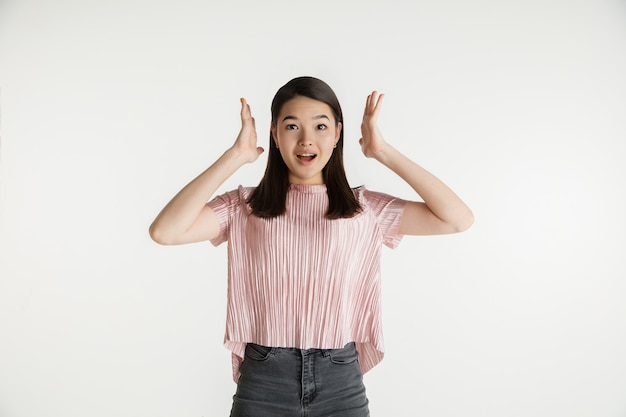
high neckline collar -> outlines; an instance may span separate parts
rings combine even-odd
[[[324,193],[328,190],[325,184],[313,185],[299,184],[289,183],[289,191],[294,191],[302,193]]]

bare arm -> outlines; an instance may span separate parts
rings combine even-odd
[[[395,149],[385,141],[377,125],[377,121],[384,95],[374,91],[367,99],[363,120],[361,127],[362,135],[360,142],[362,150],[366,157],[374,158],[393,171],[409,184],[421,198],[424,202],[409,202],[405,207],[399,229],[399,234],[412,235],[424,235],[443,234],[460,232],[470,227],[473,222],[473,215],[471,211],[459,197],[439,179]]]
[[[149,231],[151,237],[156,243],[168,245],[196,242],[210,239],[216,237],[219,233],[219,225],[216,217],[212,210],[206,204],[216,191],[220,185],[244,164],[254,162],[263,151],[262,147],[257,147],[257,137],[254,119],[251,114],[250,108],[244,99],[240,99],[242,103],[241,114],[242,128],[233,146],[227,150],[224,154],[207,169],[183,188],[161,211],[151,225]]]

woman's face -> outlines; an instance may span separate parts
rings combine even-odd
[[[289,182],[296,184],[318,185],[324,183],[322,174],[322,170],[330,159],[335,145],[339,139],[342,126],[341,123],[336,123],[332,110],[326,103],[302,96],[297,96],[284,104],[276,120],[276,125],[271,126],[272,135],[284,161],[289,171]]]

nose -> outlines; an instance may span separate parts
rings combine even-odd
[[[301,135],[300,136],[298,143],[301,146],[309,146],[311,143],[310,137],[310,133],[304,130],[303,130]]]

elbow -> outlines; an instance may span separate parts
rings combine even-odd
[[[172,245],[173,243],[171,239],[157,224],[153,223],[149,228],[149,235],[152,240],[158,244],[163,245]]]
[[[455,231],[457,233],[463,232],[470,228],[473,225],[474,221],[474,216],[472,212],[468,208],[468,212],[454,225]]]

